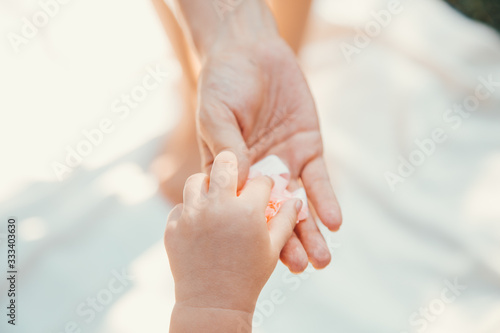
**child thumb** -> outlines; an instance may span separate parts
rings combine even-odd
[[[277,214],[270,220],[269,225],[269,230],[272,244],[280,251],[284,246],[288,240],[292,235],[294,229],[297,223],[298,213],[299,213],[303,203],[300,199],[290,199],[283,203],[280,208]]]

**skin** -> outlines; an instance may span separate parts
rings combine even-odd
[[[184,203],[176,206],[169,215],[165,235],[165,245],[175,283],[176,303],[171,317],[170,332],[174,333],[187,332],[251,332],[251,320],[259,294],[275,268],[281,251],[292,234],[296,224],[297,214],[303,204],[300,200],[292,199],[285,202],[276,216],[267,223],[264,212],[268,202],[273,183],[272,179],[265,177],[258,177],[248,182],[242,191],[237,191],[238,175],[237,158],[233,153],[225,151],[218,155],[214,161],[210,176],[201,173],[191,176],[186,182],[184,190]]]
[[[198,82],[198,108],[196,113],[197,133],[204,172],[210,173],[215,155],[225,150],[232,151],[237,157],[239,164],[238,189],[245,183],[250,165],[269,154],[276,154],[286,163],[291,171],[292,186],[303,185],[315,211],[323,224],[333,231],[339,230],[342,219],[341,212],[330,183],[323,157],[323,149],[318,118],[313,98],[292,50],[279,34],[273,17],[265,3],[260,0],[245,0],[229,11],[223,12],[223,21],[214,9],[212,1],[198,0],[177,0],[201,62],[201,72]],[[324,268],[331,260],[327,245],[316,224],[315,219],[311,217],[298,226],[281,252],[281,260],[294,273],[302,272],[310,261],[316,268]]]

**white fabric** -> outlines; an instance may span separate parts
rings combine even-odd
[[[257,162],[250,167],[250,174],[254,173],[258,173],[264,176],[285,175],[289,178],[289,171],[288,167],[284,164],[278,156],[274,155],[270,155]]]

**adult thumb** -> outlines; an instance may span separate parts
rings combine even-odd
[[[216,156],[223,151],[231,151],[236,155],[238,162],[238,189],[241,189],[245,183],[248,176],[251,160],[250,162],[249,150],[247,147],[238,124],[235,119],[230,121],[226,120],[218,120],[211,119],[200,123],[201,145],[200,149],[203,161],[203,170],[209,175]]]

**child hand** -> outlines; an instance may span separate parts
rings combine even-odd
[[[302,203],[299,199],[288,200],[281,207],[278,213],[267,223],[264,214],[273,184],[272,178],[258,177],[249,181],[237,196],[238,170],[236,155],[225,150],[216,157],[211,172],[210,178],[204,174],[195,174],[186,181],[183,196],[183,204],[177,205],[169,215],[165,235],[165,244],[175,284],[176,308],[205,309],[217,309],[252,314],[260,292],[275,268],[281,250],[292,234]]]

